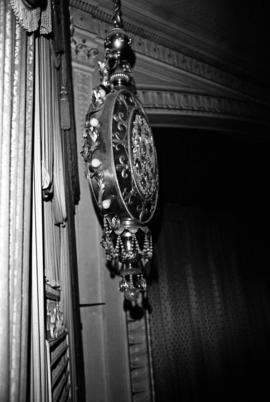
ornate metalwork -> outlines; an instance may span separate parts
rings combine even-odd
[[[121,6],[120,0],[114,0],[114,13],[113,20],[115,29],[116,28],[123,28],[123,23],[122,19]]]
[[[131,48],[131,41],[123,30],[123,26],[120,8],[120,1],[114,1],[114,27],[105,40],[105,57],[103,61],[98,63],[101,77],[100,84],[92,93],[92,101],[86,117],[82,155],[86,163],[86,173],[94,198],[101,213],[104,217],[104,228],[102,244],[105,249],[107,259],[115,273],[122,276],[120,283],[120,290],[124,292],[126,298],[132,301],[136,300],[139,292],[146,290],[146,282],[143,275],[147,264],[152,256],[152,242],[150,230],[145,226],[153,216],[156,207],[158,192],[158,168],[153,136],[149,123],[142,106],[136,96],[135,84],[131,74],[131,69],[135,62],[135,56]]]
[[[133,173],[136,185],[140,193],[147,199],[151,199],[155,192],[157,185],[155,152],[154,149],[153,137],[149,125],[144,116],[140,112],[136,112],[132,121],[132,131],[130,145],[130,152],[131,156]]]

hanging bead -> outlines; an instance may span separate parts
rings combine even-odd
[[[114,256],[117,257],[119,256],[120,247],[121,243],[120,244],[121,240],[120,235],[117,236],[116,246],[114,252]]]
[[[119,284],[119,289],[121,292],[125,292],[128,289],[129,285],[124,276],[122,276],[120,281]]]
[[[119,290],[124,293],[124,297],[132,303],[137,303],[140,294],[146,290],[147,284],[145,279],[141,271],[141,267],[144,267],[152,256],[153,251],[152,238],[150,232],[140,229],[134,231],[132,226],[121,226],[120,220],[116,221],[116,217],[111,218],[107,216],[104,217],[103,236],[101,243],[105,250],[106,260],[111,263],[116,274],[121,276],[121,279],[119,283]],[[142,235],[142,243],[139,242]],[[113,223],[113,219],[116,224]]]
[[[140,248],[138,240],[136,236],[137,235],[134,235],[135,243],[135,248],[136,252],[140,255],[142,254],[142,252]]]
[[[137,288],[140,290],[145,291],[147,287],[147,284],[145,279],[142,274],[138,275],[137,276]]]
[[[134,286],[133,279],[133,275],[131,274],[127,276],[129,277],[128,287],[125,291],[124,295],[126,299],[133,303],[135,303],[139,294],[139,290]]]
[[[125,291],[124,295],[126,299],[133,303],[135,303],[139,295],[139,290],[134,287],[130,287]]]

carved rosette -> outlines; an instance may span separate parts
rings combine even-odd
[[[88,178],[96,201],[102,213],[107,215],[116,215],[121,218],[130,218],[140,224],[146,224],[152,217],[156,207],[158,191],[158,171],[156,154],[152,132],[146,116],[140,103],[133,93],[126,89],[120,89],[109,94],[101,108],[89,114],[84,135],[85,140],[83,150],[83,154],[88,166]]]

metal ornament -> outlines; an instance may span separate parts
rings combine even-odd
[[[103,231],[102,244],[105,250],[106,258],[115,274],[121,276],[119,288],[124,294],[126,299],[135,302],[141,292],[146,291],[145,269],[153,253],[152,238],[150,230],[146,225],[152,218],[156,208],[158,193],[158,170],[156,153],[152,131],[142,105],[136,96],[136,89],[134,80],[131,74],[131,70],[135,63],[135,55],[131,47],[131,40],[124,31],[120,6],[120,1],[114,1],[114,27],[107,36],[104,43],[105,51],[104,61],[99,62],[100,84],[93,90],[91,103],[87,114],[83,138],[83,144],[82,155],[86,163],[86,174],[95,201],[99,210],[103,217]]]

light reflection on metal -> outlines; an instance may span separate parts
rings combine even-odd
[[[156,154],[153,136],[147,117],[140,102],[136,96],[136,89],[134,80],[131,74],[131,70],[135,63],[135,55],[131,47],[131,40],[123,29],[120,1],[114,0],[114,27],[109,33],[104,41],[105,53],[104,60],[99,62],[100,84],[93,90],[91,102],[86,118],[85,129],[83,135],[84,142],[82,151],[82,155],[86,163],[86,173],[94,199],[103,217],[103,231],[102,244],[105,250],[107,260],[113,273],[121,276],[119,287],[127,299],[135,303],[140,293],[146,291],[146,280],[144,276],[148,262],[152,257],[153,252],[151,232],[146,225],[151,219],[155,211],[158,194],[158,172]]]

